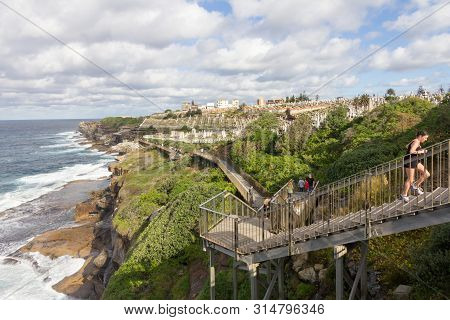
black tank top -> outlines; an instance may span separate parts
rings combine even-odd
[[[412,154],[411,155],[411,157],[416,157],[419,155],[415,153],[411,154],[411,153],[411,148],[413,143],[415,139],[409,143],[407,149],[406,148],[406,153],[407,157],[408,155]],[[421,147],[420,143],[416,150],[416,152],[422,149],[422,145]]]
[[[411,148],[413,143],[415,139],[409,143],[407,147],[407,150],[406,155],[407,155],[411,154]],[[422,149],[420,143],[418,147],[416,150],[416,152]],[[413,156],[417,156],[417,154],[413,154],[411,155]]]

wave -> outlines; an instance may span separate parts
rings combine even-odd
[[[95,180],[111,176],[106,166],[112,159],[106,158],[95,163],[87,164],[77,164],[72,166],[66,167],[54,172],[26,176],[16,180],[18,186],[14,191],[8,192],[0,196],[0,212],[18,206],[22,204],[36,199],[47,193],[58,190],[68,183],[73,181],[82,180]]]
[[[53,259],[42,255],[38,253],[31,253],[16,257],[0,257],[0,283],[3,283],[0,287],[0,299],[19,299],[23,300],[34,299],[68,299],[69,297],[61,293],[56,292],[52,287],[64,278],[77,272],[83,265],[86,260],[68,256],[64,256]]]

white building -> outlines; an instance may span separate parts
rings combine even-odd
[[[239,100],[237,99],[233,99],[231,105],[231,107],[236,108],[240,107],[239,106]]]
[[[217,100],[215,107],[218,108],[228,108],[229,106],[229,101],[224,99],[221,99]]]

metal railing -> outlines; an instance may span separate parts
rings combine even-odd
[[[364,227],[368,238],[369,223],[384,220],[450,203],[449,187],[450,183],[450,161],[449,156],[450,140],[446,140],[424,149],[424,153],[417,156],[411,155],[399,158],[317,188],[314,192],[292,197],[291,186],[295,185],[290,181],[274,196],[269,207],[256,211],[234,196],[222,193],[208,201],[208,204],[217,203],[209,209],[201,205],[203,224],[200,236],[207,236],[210,241],[218,243],[219,235],[211,226],[219,227],[219,221],[232,226],[223,227],[232,233],[228,236],[234,241],[226,247],[238,253],[244,254],[281,246],[288,246],[300,241],[341,231]],[[410,197],[409,203],[398,198],[403,191],[406,178],[406,168],[419,161],[429,173],[429,178],[425,180],[422,186],[424,194],[418,195],[416,190]],[[233,211],[232,206],[238,199],[242,209]],[[218,207],[217,202],[230,200],[232,204]],[[417,168],[414,172],[414,182],[420,178]]]

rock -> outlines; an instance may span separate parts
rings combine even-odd
[[[104,197],[102,198],[96,202],[97,208],[102,209],[100,210],[104,210],[108,208],[110,203],[109,202],[107,198],[108,197]]]
[[[98,221],[99,217],[98,212],[96,210],[96,204],[92,201],[87,201],[82,203],[81,203],[76,206],[75,221],[79,222],[80,221],[89,220]],[[94,213],[97,213],[97,215],[94,215]]]
[[[94,285],[93,281],[88,279],[85,275],[96,273],[96,269],[92,262],[93,257],[89,257],[81,269],[73,275],[66,277],[58,283],[51,287],[58,292],[63,293],[75,298],[82,299],[88,299],[94,291]]]
[[[100,269],[106,264],[108,257],[108,255],[106,251],[107,250],[103,250],[94,260],[93,262],[96,267]]]
[[[308,253],[302,253],[304,254],[300,254],[293,256],[292,257],[293,265],[292,267],[295,272],[299,272],[299,270],[305,267],[308,259]]]
[[[325,280],[328,269],[321,269],[319,272],[318,277],[320,282],[323,282]]]
[[[412,290],[412,288],[411,286],[403,285],[399,285],[394,291],[393,293],[394,299],[401,300],[403,300],[408,299],[410,294]]]
[[[301,280],[308,282],[313,283],[317,280],[316,273],[313,267],[308,267],[310,268],[307,268],[298,272],[298,275]]]
[[[45,256],[53,257],[59,257],[67,255],[79,258],[85,258],[89,256],[92,249],[92,244],[95,238],[94,231],[94,227],[92,223],[88,223],[81,226],[71,228],[61,229],[46,232],[38,236],[21,248],[19,250],[24,253],[31,252],[38,252]]]
[[[2,260],[2,264],[7,265],[15,265],[19,263],[19,261],[13,258],[6,258]]]
[[[323,269],[324,269],[324,265],[322,264],[316,264],[314,265],[314,269],[315,271],[319,271]]]
[[[125,259],[126,249],[123,241],[118,235],[115,239],[113,248],[113,252],[112,257],[113,261],[120,265],[124,262]]]

